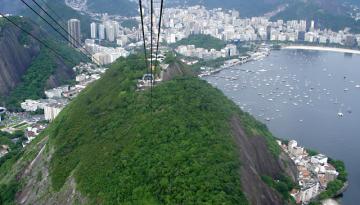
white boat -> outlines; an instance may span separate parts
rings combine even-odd
[[[345,116],[344,115],[342,112],[338,112],[338,116],[341,117]]]

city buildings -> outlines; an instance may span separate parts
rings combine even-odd
[[[290,140],[287,145],[279,141],[278,142],[282,148],[284,152],[288,154],[293,161],[297,167],[298,173],[298,183],[301,189],[297,190],[292,190],[291,194],[294,198],[298,204],[307,204],[314,198],[320,194],[321,192],[326,190],[328,183],[336,179],[339,174],[336,170],[332,165],[328,163],[328,157],[322,154],[318,154],[311,157],[306,150],[302,147],[298,146],[298,143],[294,140]]]
[[[215,59],[217,58],[224,57],[222,58],[230,57],[238,55],[238,53],[236,45],[231,44],[227,44],[226,47],[220,50],[211,49],[197,48],[193,45],[180,46],[176,48],[176,52],[177,52],[182,55],[190,57],[195,57],[207,60]]]
[[[5,114],[6,110],[6,108],[2,107],[0,107],[0,123],[2,120],[2,115]]]
[[[52,121],[56,118],[61,111],[66,105],[67,104],[58,102],[56,103],[52,103],[45,105],[44,110],[45,120]]]
[[[80,47],[81,39],[80,21],[77,19],[70,19],[68,22],[68,29],[70,45],[71,46],[75,48]]]
[[[91,34],[91,38],[93,39],[97,38],[97,24],[94,22],[93,21],[90,25]]]
[[[1,145],[0,148],[0,158],[1,158],[8,154],[10,150],[9,146],[7,145]]]
[[[69,86],[67,85],[63,86],[62,86],[48,90],[45,91],[45,93],[46,97],[50,99],[53,98],[60,98],[62,97],[62,93],[67,91],[69,90]]]
[[[103,24],[99,24],[99,40],[104,40],[105,38],[105,26]]]
[[[34,112],[38,110],[44,110],[44,119],[50,121],[54,120],[63,108],[67,105],[69,101],[75,97],[84,89],[93,82],[100,79],[101,74],[105,73],[108,68],[99,68],[90,63],[82,63],[72,69],[78,74],[76,77],[76,84],[73,86],[69,86],[67,85],[58,87],[45,91],[46,99],[40,99],[36,100],[28,99],[21,103],[21,108],[27,112]]]
[[[240,18],[236,11],[228,11],[220,9],[216,9],[208,10],[201,6],[194,6],[186,8],[170,8],[164,15],[163,38],[168,43],[173,43],[187,37],[192,34],[206,34],[227,41],[266,41],[291,42],[302,42],[326,44],[338,44],[351,47],[357,46],[357,43],[360,38],[360,34],[352,34],[347,31],[340,31],[336,32],[328,29],[321,29],[317,27],[316,21],[296,20],[285,21],[283,20],[271,21],[265,17]]]

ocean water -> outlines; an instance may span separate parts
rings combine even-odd
[[[349,174],[349,180],[350,186],[341,199],[342,204],[351,205],[360,201],[360,55],[351,55],[338,53],[319,51],[280,50],[274,51],[267,57],[260,61],[252,62],[225,70],[212,76],[204,77],[208,82],[221,90],[244,110],[250,113],[266,124],[275,136],[287,139],[296,139],[301,146],[319,151],[335,159],[344,160]]]

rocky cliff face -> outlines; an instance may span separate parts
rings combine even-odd
[[[31,39],[26,44],[22,44],[20,40],[22,34],[20,30],[13,26],[9,26],[5,25],[0,31],[0,95],[5,95],[17,85],[20,81],[22,76],[30,65],[34,57],[39,53],[40,49],[39,45]]]
[[[5,24],[0,27],[0,97],[9,95],[11,91],[15,89],[18,84],[22,81],[22,77],[35,61],[44,48],[42,47],[40,43],[16,27],[4,20]],[[74,73],[70,66],[64,64],[63,60],[54,57],[56,67],[47,80],[44,89],[47,89],[59,86],[64,82],[74,77]],[[42,40],[46,40],[46,34],[38,27],[34,24],[28,22],[23,18],[20,25],[37,37],[42,36]],[[60,49],[53,47],[56,51]]]
[[[273,178],[279,177],[281,174],[285,174],[295,180],[297,176],[297,170],[295,165],[285,153],[280,154],[279,158],[274,157],[269,151],[264,137],[260,136],[255,136],[249,137],[244,131],[239,118],[233,117],[231,120],[231,124],[232,132],[240,152],[240,158],[242,163],[241,172],[242,187],[250,203],[254,205],[282,205],[284,202],[280,194],[273,189],[269,187],[262,181],[261,176],[270,176]]]

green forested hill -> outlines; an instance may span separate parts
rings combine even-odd
[[[55,190],[59,190],[73,170],[80,191],[88,194],[93,200],[114,204],[246,204],[247,202],[241,190],[240,178],[238,174],[240,163],[226,121],[231,115],[235,105],[231,103],[219,92],[206,83],[191,77],[187,77],[165,83],[155,88],[153,94],[153,114],[150,108],[150,91],[135,92],[135,80],[139,78],[144,71],[143,61],[132,62],[133,59],[118,62],[103,78],[74,101],[59,117],[51,127],[52,131],[51,140],[55,150],[51,164],[51,177]]]
[[[18,202],[23,200],[25,204],[114,204],[182,204],[186,205],[217,204],[237,205],[255,203],[280,205],[284,203],[280,194],[265,184],[261,179],[262,175],[273,177],[282,176],[285,172],[279,164],[280,149],[266,126],[258,122],[252,117],[242,111],[219,91],[204,81],[191,76],[182,76],[156,86],[153,90],[136,91],[136,82],[145,72],[144,60],[138,56],[131,56],[126,59],[119,59],[103,77],[85,90],[65,109],[42,135],[26,149],[23,156],[13,165],[11,171],[3,172],[0,165],[0,183],[5,182],[6,188],[0,195],[11,192]],[[8,185],[15,176],[21,180],[21,184]],[[265,197],[258,198],[259,193]]]
[[[137,8],[138,6],[136,1],[124,0],[88,0],[88,6],[90,10],[99,13],[107,13],[112,15],[133,16],[138,15]]]
[[[190,77],[185,77],[170,81],[156,87],[153,92],[153,100],[150,99],[150,91],[135,92],[135,82],[144,72],[143,61],[133,59],[121,60],[99,81],[91,87],[72,103],[59,117],[51,127],[51,144],[56,148],[51,163],[50,174],[54,189],[59,190],[73,171],[80,191],[89,195],[92,200],[113,204],[248,204],[242,191],[239,173],[240,163],[235,143],[230,132],[229,119],[234,115],[244,116],[244,124],[249,132],[268,133],[259,123],[245,115],[219,91],[213,88],[204,81]],[[269,146],[273,147],[274,155],[277,151],[275,142],[268,137]],[[149,106],[152,100],[153,113]]]
[[[196,48],[214,49],[219,50],[223,49],[226,45],[226,42],[210,35],[198,34],[194,35],[190,35],[189,37],[182,39],[179,41],[173,44],[173,46],[186,45],[195,45]]]

